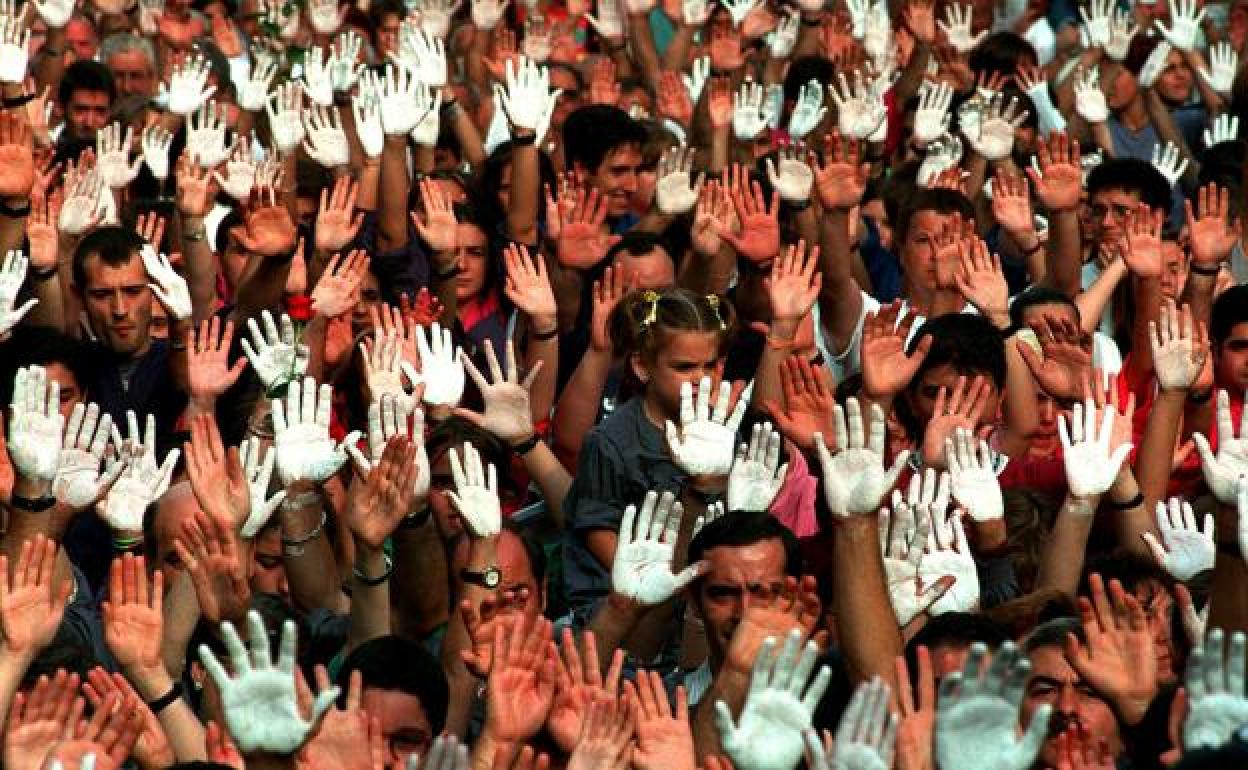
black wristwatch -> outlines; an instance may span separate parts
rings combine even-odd
[[[29,498],[13,493],[11,496],[11,504],[13,508],[33,513],[40,513],[49,510],[56,504],[57,500],[55,496],[49,495],[38,498]]]
[[[474,584],[491,590],[496,588],[502,583],[502,573],[497,567],[491,566],[482,571],[474,571],[466,569],[461,569],[460,576],[464,582]]]

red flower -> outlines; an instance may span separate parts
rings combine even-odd
[[[309,322],[312,318],[312,310],[310,297],[304,294],[285,295],[285,306],[287,314],[296,322]]]

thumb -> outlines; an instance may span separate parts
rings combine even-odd
[[[1146,532],[1141,534],[1142,539],[1144,540],[1158,565],[1164,565],[1166,553],[1152,532]]]
[[[1049,729],[1049,724],[1052,708],[1051,704],[1045,704],[1034,713],[1021,742],[1016,749],[1021,756],[1028,758],[1022,765],[1029,765],[1031,761],[1038,753],[1048,735]]]
[[[920,615],[928,612],[935,603],[944,597],[947,592],[952,588],[956,581],[956,577],[952,575],[944,575],[936,581],[928,586],[919,593],[916,604],[920,607]]]
[[[703,560],[687,567],[675,576],[674,584],[675,588],[674,593],[681,591],[692,582],[707,572],[710,567],[710,562]]]
[[[735,754],[738,746],[737,731],[732,714],[727,704],[722,700],[715,700],[715,723],[721,738],[721,745],[728,754]]]
[[[337,686],[332,686],[317,695],[314,704],[309,733],[313,734],[318,731],[323,718],[333,705],[339,696],[341,689]]]

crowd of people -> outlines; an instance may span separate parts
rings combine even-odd
[[[4,770],[549,770],[1080,770],[1240,767],[1248,755],[1248,273],[1244,242],[1248,0],[1198,0],[257,0],[0,0],[0,405],[0,740]]]

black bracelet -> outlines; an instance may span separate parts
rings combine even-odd
[[[1144,504],[1145,498],[1143,492],[1137,492],[1137,495],[1127,501],[1118,502],[1110,500],[1105,503],[1105,507],[1110,510],[1119,511],[1125,511],[1133,509]]]
[[[172,685],[171,689],[164,695],[152,701],[148,702],[147,706],[154,715],[158,715],[166,708],[182,697],[184,691],[181,682],[175,681]]]
[[[1197,275],[1208,277],[1217,277],[1221,271],[1221,264],[1211,267],[1204,267],[1194,263],[1189,266],[1190,272]]]
[[[376,577],[369,577],[360,572],[358,567],[353,567],[353,575],[356,580],[364,586],[373,587],[380,585],[389,580],[393,573],[394,569],[393,561],[390,556],[383,553],[384,570],[382,574]]]
[[[534,146],[537,140],[537,137],[536,132],[519,136],[513,136],[511,141],[513,146],[519,147]]]
[[[823,21],[819,18],[808,18],[804,15],[801,16],[801,25],[808,27],[820,27]]]
[[[23,218],[28,216],[31,212],[31,204],[28,198],[25,203],[15,207],[10,206],[0,199],[0,214],[10,218]]]
[[[541,440],[540,436],[535,432],[523,441],[515,445],[511,446],[512,451],[518,456],[522,456],[532,451],[538,444]]]
[[[35,98],[35,94],[31,93],[13,97],[3,97],[0,101],[4,108],[9,109],[22,107]]]
[[[560,332],[557,325],[549,331],[545,332],[541,332],[533,331],[533,338],[538,341],[545,341],[553,339],[557,337]]]
[[[1024,251],[1022,255],[1024,257],[1029,257],[1041,251],[1044,247],[1044,243],[1037,238],[1036,245],[1031,248]]]
[[[1212,397],[1214,389],[1210,388],[1201,393],[1191,392],[1188,396],[1188,402],[1195,404],[1200,404],[1207,403]]]
[[[801,212],[809,209],[812,204],[810,197],[803,201],[783,201],[784,206],[790,211],[795,212]]]
[[[31,513],[41,513],[50,509],[56,505],[58,499],[54,496],[49,494],[38,498],[31,498],[15,493],[11,493],[10,504],[15,509]]]
[[[38,270],[31,267],[29,274],[33,283],[42,283],[58,275],[58,267],[55,266],[44,270]]]
[[[431,507],[427,506],[422,510],[413,512],[401,519],[398,525],[398,529],[411,530],[420,529],[428,522],[432,515]]]

